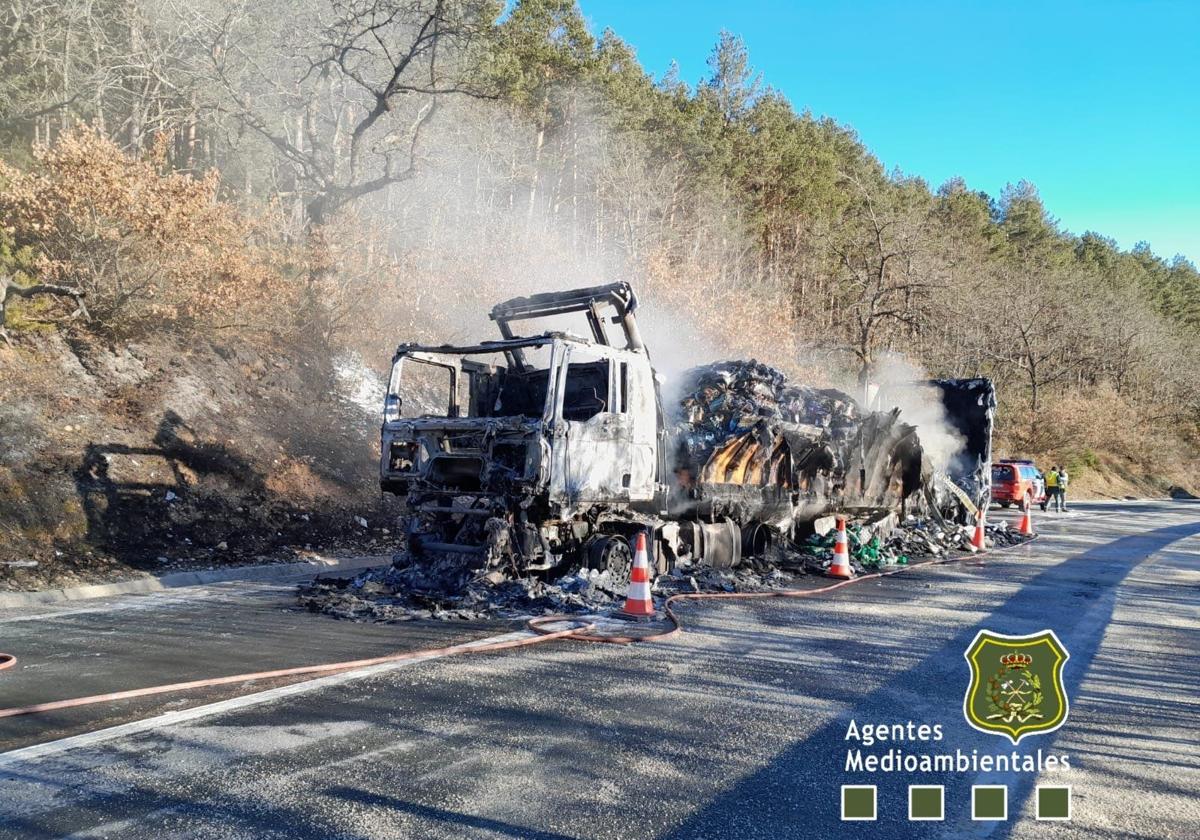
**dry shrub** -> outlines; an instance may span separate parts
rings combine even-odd
[[[288,250],[270,213],[252,219],[230,204],[217,199],[219,180],[214,171],[199,179],[184,174],[164,173],[163,142],[145,158],[131,157],[95,132],[80,128],[64,134],[52,146],[38,148],[30,172],[0,162],[0,226],[9,229],[18,246],[31,247],[36,254],[33,269],[37,279],[85,291],[93,322],[111,333],[126,335],[164,327],[237,327],[273,330],[286,326],[297,286],[276,266],[300,262]]]

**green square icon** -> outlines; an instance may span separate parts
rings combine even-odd
[[[1071,786],[1061,786],[1037,785],[1036,820],[1071,820]]]
[[[944,819],[944,786],[931,786],[909,785],[909,819],[913,821],[939,821]]]
[[[1007,787],[1002,785],[974,785],[972,789],[972,820],[1007,820]]]
[[[846,821],[853,820],[876,820],[876,785],[842,785],[841,790],[841,818]]]

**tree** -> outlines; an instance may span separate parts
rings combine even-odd
[[[1024,376],[1030,395],[1030,428],[1036,429],[1042,391],[1046,386],[1062,381],[1072,373],[1066,350],[1069,342],[1077,342],[1078,323],[1071,317],[1070,304],[1077,292],[1073,282],[1078,278],[1070,271],[1071,249],[1058,229],[1056,221],[1047,214],[1035,187],[1023,181],[1005,188],[1000,204],[1003,215],[993,252],[995,289],[1000,295],[993,307],[986,308],[979,314],[995,323],[995,329],[984,331],[985,341],[978,351],[998,364],[1015,369]]]
[[[836,231],[830,235],[828,246],[837,262],[838,282],[833,300],[838,314],[844,344],[855,360],[858,385],[865,392],[881,349],[895,346],[905,334],[916,335],[925,327],[932,299],[931,291],[947,279],[929,247],[932,208],[921,183],[903,180],[885,181],[872,185],[853,180],[858,200],[849,206]]]
[[[132,152],[149,147],[158,133],[178,133],[178,158],[181,166],[192,167],[197,147],[200,116],[194,91],[183,73],[178,31],[180,22],[169,3],[138,0],[17,0],[0,8],[0,143],[8,145],[44,144],[83,121]]]
[[[320,226],[346,204],[416,176],[421,158],[421,142],[443,97],[454,95],[486,96],[488,92],[476,86],[477,59],[472,49],[489,35],[500,6],[492,0],[329,0],[328,6],[294,23],[273,54],[262,55],[262,43],[254,37],[254,20],[265,11],[260,4],[239,4],[213,23],[198,22],[195,34],[209,59],[209,70],[222,95],[217,105],[231,113],[239,125],[261,136],[290,167],[308,225]],[[295,14],[290,3],[278,8],[280,21]]]
[[[707,60],[710,75],[700,86],[699,97],[711,99],[717,112],[728,126],[743,120],[762,93],[762,79],[750,64],[748,50],[742,38],[724,30],[720,34],[716,45]]]

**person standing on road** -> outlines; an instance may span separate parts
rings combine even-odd
[[[1045,483],[1048,505],[1052,508],[1055,506],[1058,492],[1058,469],[1056,465],[1050,469],[1045,475]]]
[[[1064,467],[1058,470],[1058,496],[1059,512],[1066,512],[1066,494],[1069,482],[1069,475],[1067,469]]]

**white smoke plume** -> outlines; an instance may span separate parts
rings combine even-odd
[[[899,407],[901,420],[916,427],[923,450],[935,470],[946,471],[962,450],[964,443],[963,437],[949,422],[939,391],[936,387],[926,384],[930,376],[919,366],[896,353],[883,356],[874,368],[872,380],[879,388],[876,408],[884,410]]]

